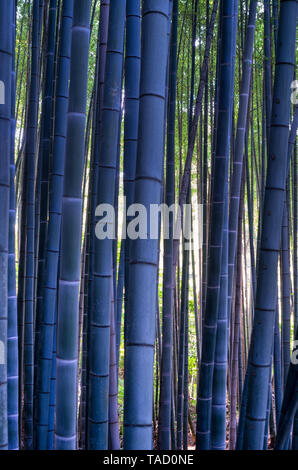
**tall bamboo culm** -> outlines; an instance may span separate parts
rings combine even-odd
[[[0,110],[0,151],[1,155],[0,174],[0,217],[1,221],[0,240],[0,331],[0,449],[4,450],[8,448],[7,383],[7,339],[8,317],[8,285],[7,281],[8,275],[9,224],[10,192],[10,172],[11,150],[11,134],[12,130],[11,125],[12,103],[11,99],[12,81],[13,37],[12,38],[13,12],[13,5],[11,1],[7,0],[2,0],[0,5],[3,13],[0,19],[0,59],[1,63],[0,78],[1,99]]]
[[[152,429],[153,377],[153,370],[155,335],[156,289],[158,254],[158,240],[138,240],[131,241],[130,277],[129,284],[130,293],[128,308],[126,350],[125,382],[124,441],[124,449],[152,449],[153,443]],[[148,209],[150,204],[159,204],[160,200],[163,170],[164,152],[163,148],[164,142],[165,97],[168,45],[168,19],[169,1],[144,0],[142,14],[141,72],[140,95],[139,134],[135,184],[135,203],[142,204]],[[153,141],[152,135],[156,136]]]
[[[77,391],[78,343],[78,319],[81,249],[82,181],[84,160],[87,87],[87,82],[89,51],[90,16],[91,0],[81,0],[74,3],[72,34],[69,100],[67,120],[66,146],[61,228],[61,244],[57,330],[56,385],[56,413],[55,446],[57,450],[71,450],[76,448]]]
[[[99,234],[101,224],[106,224],[100,220],[96,227],[96,236],[94,240],[93,301],[91,311],[90,334],[90,349],[88,403],[88,450],[108,449],[108,434],[109,412],[108,400],[109,394],[110,352],[110,335],[112,300],[112,256],[113,240],[109,238],[101,239]],[[98,206],[106,204],[114,205],[116,173],[118,150],[118,142],[121,105],[121,95],[123,64],[124,32],[126,4],[126,0],[110,0],[108,39],[105,72],[105,80],[99,155],[97,202]],[[95,215],[103,217],[103,213],[96,211]]]
[[[196,445],[198,450],[210,450],[211,435],[212,387],[216,341],[216,335],[220,288],[220,281],[224,219],[224,205],[226,182],[226,175],[228,171],[229,159],[229,142],[232,102],[231,98],[233,38],[233,1],[221,1],[220,17],[221,25],[221,39],[219,72],[218,121],[216,132],[216,147],[213,169],[213,181],[211,201],[209,255],[206,300],[202,342],[202,354],[201,358],[199,387],[197,401],[197,420]]]
[[[268,384],[271,372],[271,358],[276,305],[277,275],[277,265],[280,246],[282,220],[284,205],[284,195],[288,165],[287,153],[289,130],[291,83],[293,79],[296,30],[297,10],[297,1],[283,1],[280,5],[280,11],[276,58],[276,66],[273,95],[267,176],[263,209],[263,218],[257,275],[257,285],[254,320],[248,366],[248,395],[245,419],[245,425],[243,445],[244,449],[263,449],[268,393]]]
[[[25,264],[23,312],[17,312],[23,319],[21,322],[23,330],[23,348],[24,354],[23,358],[24,376],[23,390],[24,396],[23,420],[24,426],[24,441],[25,449],[30,450],[33,445],[33,400],[34,378],[34,306],[35,302],[34,293],[35,271],[35,177],[36,166],[37,135],[39,100],[40,74],[40,51],[41,37],[40,32],[42,19],[43,1],[34,0],[32,7],[32,31],[31,54],[31,77],[29,95],[26,145],[25,150],[24,173],[25,227]]]
[[[49,215],[47,235],[45,247],[44,283],[42,302],[42,314],[40,329],[40,345],[38,359],[36,411],[37,416],[36,433],[36,445],[39,450],[47,449],[49,424],[49,407],[51,383],[52,363],[54,340],[54,331],[56,320],[57,292],[58,268],[60,244],[63,187],[67,123],[67,119],[69,87],[70,63],[73,8],[74,0],[65,0],[62,6],[57,70],[55,100],[55,124],[53,134],[53,152],[49,191]]]
[[[15,132],[16,128],[15,111],[16,89],[15,60],[16,23],[16,15],[15,6],[13,3],[12,38],[12,43],[13,47],[12,58],[11,91],[11,137],[10,160],[10,200],[9,223],[9,241],[8,264],[8,315],[7,338],[7,382],[8,399],[7,403],[8,423],[8,450],[19,450],[19,441],[18,422],[19,418],[18,401],[18,383],[19,379],[18,362],[18,340],[17,317],[16,278],[15,233],[16,212],[15,197]]]

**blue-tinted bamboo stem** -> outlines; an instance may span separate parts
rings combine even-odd
[[[56,393],[56,324],[55,322],[54,331],[54,336],[53,349],[51,365],[51,377],[50,388],[49,407],[48,430],[47,450],[54,450],[54,441],[55,419]]]
[[[178,363],[178,376],[177,399],[177,428],[176,447],[178,450],[182,450],[183,430],[183,413],[184,391],[184,365],[185,343],[185,307],[184,309],[185,301],[185,282],[186,272],[187,266],[185,256],[182,265],[182,285],[180,314],[179,331],[179,340]]]
[[[127,208],[134,202],[134,186],[136,166],[138,135],[139,105],[141,54],[141,23],[140,0],[129,0],[126,5],[126,42],[125,46],[126,50],[124,70],[125,76],[125,95],[124,134],[124,192],[126,199]],[[125,310],[124,327],[124,342],[126,339],[126,333],[129,291],[130,246],[130,241],[128,237],[124,242],[125,246],[124,277],[125,288],[124,303]],[[125,231],[131,218],[127,216]]]
[[[18,430],[19,426],[18,399],[18,382],[19,378],[18,361],[18,340],[17,317],[16,281],[15,250],[15,221],[16,217],[15,202],[15,130],[16,126],[15,113],[15,95],[16,91],[15,72],[15,57],[16,11],[14,5],[13,10],[12,33],[12,63],[11,86],[11,137],[10,160],[10,198],[9,221],[9,238],[8,261],[8,315],[7,338],[7,386],[8,402],[7,406],[8,418],[8,450],[19,450],[19,434]]]
[[[158,262],[158,240],[148,239],[131,240],[130,290],[127,325],[125,385],[124,418],[124,449],[151,449],[153,444],[152,433],[153,381],[154,346],[155,340],[156,289]],[[142,15],[142,38],[141,55],[142,59],[140,93],[139,136],[137,159],[135,187],[135,203],[143,204],[149,213],[150,204],[160,204],[163,170],[164,142],[165,96],[168,47],[168,19],[169,1],[144,0]]]
[[[273,354],[274,366],[274,382],[275,404],[275,409],[276,423],[278,423],[280,415],[281,408],[282,402],[282,386],[281,363],[281,351],[280,336],[279,317],[279,313],[278,302],[276,308],[274,331],[274,350]]]
[[[35,325],[35,369],[37,369],[37,358],[39,350],[39,344],[41,320],[43,309],[43,286],[45,258],[45,248],[47,232],[49,194],[49,178],[50,162],[51,140],[53,116],[52,117],[54,68],[55,39],[57,10],[57,0],[51,0],[49,4],[47,34],[47,48],[45,55],[43,100],[41,118],[41,122],[39,154],[39,161],[38,163],[40,175],[40,180],[35,183],[40,194],[40,214],[35,224],[39,224],[39,229],[35,231],[38,238],[38,251],[35,249],[35,255],[37,259],[36,274],[37,279],[36,284],[36,302]]]
[[[172,359],[173,337],[173,302],[174,298],[173,258],[173,213],[169,214],[169,236],[164,242],[164,260],[163,283],[163,319],[162,326],[163,332],[160,386],[159,430],[159,449],[171,449],[171,419],[172,399],[171,395],[172,391]],[[178,14],[179,0],[174,0],[173,7],[170,51],[169,74],[168,122],[167,129],[166,183],[165,190],[165,202],[169,208],[175,201],[175,127],[176,105],[177,60],[177,38]]]
[[[26,264],[24,284],[24,417],[24,443],[25,449],[31,449],[33,442],[33,404],[34,370],[34,279],[35,263],[34,258],[35,236],[35,182],[38,110],[39,81],[40,73],[40,36],[41,22],[42,2],[34,0],[33,5],[31,59],[31,78],[29,94],[29,105],[25,154],[26,202],[26,223],[25,227],[26,235],[26,248],[25,252],[26,260]]]
[[[227,171],[225,186],[225,195],[223,243],[221,266],[220,289],[218,316],[216,345],[213,384],[212,412],[211,435],[211,448],[215,450],[225,450],[226,446],[226,397],[227,375],[228,347],[228,333],[229,329],[228,314],[228,305],[227,301],[228,297],[228,229],[229,207],[228,199],[229,195],[229,180]],[[233,73],[232,84],[231,103],[233,108],[234,92],[234,75],[238,18],[238,1],[235,0],[233,6]]]
[[[117,376],[118,368],[117,370],[116,351],[116,335],[115,324],[114,299],[112,296],[111,309],[111,317],[110,340],[110,362],[109,385],[109,449],[114,450],[120,450],[119,424],[118,413],[118,385]],[[113,281],[111,284],[112,292],[113,297]]]
[[[232,65],[233,43],[233,1],[223,1],[221,5],[221,21],[222,27],[219,72],[218,105],[218,121],[216,139],[216,148],[213,171],[213,185],[210,215],[210,234],[208,276],[206,298],[206,306],[202,342],[202,352],[198,395],[197,402],[197,424],[196,441],[197,449],[209,449],[211,441],[212,388],[216,339],[216,334],[220,288],[220,281],[224,219],[224,200],[226,184],[226,174],[228,170],[230,125],[231,121],[232,91]]]
[[[89,375],[91,348],[89,348],[92,316],[91,314],[93,307],[93,292],[94,284],[93,280],[94,264],[95,228],[96,219],[95,213],[97,202],[97,195],[99,164],[99,156],[102,131],[102,119],[104,99],[105,75],[105,70],[109,23],[110,0],[101,0],[98,38],[98,61],[96,73],[97,88],[96,93],[95,127],[94,136],[94,143],[93,154],[91,155],[92,161],[91,185],[90,206],[90,230],[88,244],[88,302],[86,306],[85,338],[86,364],[85,362],[86,378],[86,409],[84,410],[86,422],[85,431],[87,435],[88,432],[88,403]]]
[[[108,405],[109,385],[110,337],[112,258],[113,240],[108,236],[104,239],[94,238],[93,301],[91,315],[90,338],[90,350],[88,404],[88,449],[108,449],[108,425],[109,409]],[[124,32],[126,0],[110,0],[108,39],[105,74],[105,81],[102,117],[102,131],[99,155],[98,182],[98,191],[97,204],[108,204],[114,207],[117,159],[118,155],[118,142],[121,106],[121,97],[123,62]],[[116,230],[114,225],[111,230]]]
[[[296,28],[297,10],[297,1],[283,1],[280,5],[280,12],[276,59],[276,68],[274,84],[268,163],[266,185],[263,210],[263,218],[259,257],[254,322],[249,356],[248,375],[248,398],[246,411],[243,449],[263,449],[264,431],[268,394],[268,383],[271,370],[271,359],[273,339],[273,328],[275,319],[277,280],[277,266],[280,244],[286,177],[288,165],[287,148],[289,135],[290,101],[290,85],[293,78]]]
[[[117,288],[116,316],[116,354],[117,370],[119,370],[120,347],[121,337],[121,328],[122,318],[123,302],[124,280],[124,263],[125,249],[125,245],[122,240],[121,244],[121,248],[118,273]]]
[[[240,194],[243,166],[243,160],[248,107],[251,78],[252,57],[255,33],[255,27],[257,8],[257,0],[251,0],[249,10],[248,22],[247,26],[242,66],[242,77],[240,87],[239,106],[235,147],[232,176],[231,181],[231,190],[229,214],[229,275],[228,298],[228,315],[230,315],[232,302],[234,275],[234,269],[236,253],[239,209],[240,201]]]
[[[61,227],[61,249],[57,327],[56,385],[56,412],[55,449],[74,450],[76,446],[77,396],[78,338],[78,316],[81,250],[82,182],[85,148],[85,135],[89,42],[91,0],[82,0],[74,3],[74,8],[72,32],[71,59],[69,98],[67,121],[65,164]]]
[[[234,317],[233,321],[234,325],[233,340],[231,355],[231,368],[230,373],[231,377],[230,394],[230,420],[229,443],[229,449],[234,451],[236,443],[237,412],[237,382],[238,366],[240,343],[240,333],[241,335],[240,326],[241,313],[242,297],[242,256],[242,223],[244,199],[244,180],[242,177],[242,186],[240,200],[237,242],[236,278],[235,299]]]
[[[58,263],[59,259],[63,186],[67,124],[67,116],[69,89],[71,38],[74,0],[65,0],[63,4],[60,31],[60,38],[55,99],[55,120],[53,150],[52,169],[50,179],[49,210],[49,215],[47,237],[45,249],[45,264],[43,302],[43,313],[40,336],[40,347],[38,359],[37,390],[37,396],[36,400],[37,414],[36,449],[47,449],[48,433],[49,405],[51,385],[51,379],[54,333],[55,317],[57,302]]]
[[[290,361],[291,352],[290,349],[291,323],[290,319],[291,299],[290,300],[291,292],[291,281],[289,251],[289,242],[288,219],[288,211],[287,202],[285,196],[283,215],[281,237],[281,278],[282,316],[281,338],[282,344],[283,383],[285,387]]]
[[[12,29],[13,21],[13,4],[8,0],[3,0],[0,5],[2,10],[0,21],[0,59],[1,63],[0,78],[1,95],[0,114],[0,151],[1,155],[0,176],[0,217],[1,221],[0,240],[0,352],[0,449],[5,451],[8,447],[7,382],[7,343],[8,311],[8,261],[9,239],[9,219],[10,197],[10,174],[11,148],[11,137],[12,127],[11,123],[12,105],[12,75],[13,45]]]
[[[277,435],[276,440],[275,449],[282,450],[287,450],[289,442],[290,434],[295,416],[298,408],[298,366],[295,359],[290,365],[286,383],[280,417],[278,424]],[[297,357],[297,348],[295,348],[293,354],[293,358],[296,359]],[[297,343],[298,337],[298,330],[296,330],[295,339]],[[296,432],[294,436],[296,440]],[[296,442],[293,444],[296,445]]]

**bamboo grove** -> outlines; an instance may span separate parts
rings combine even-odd
[[[119,450],[158,449],[237,450],[298,449],[298,181],[297,168],[298,82],[296,78],[297,42],[296,29],[298,8],[296,0],[0,0],[0,450]],[[184,221],[190,206],[191,237],[184,231],[175,237],[178,218]],[[162,216],[161,206],[170,208],[167,218]],[[112,222],[106,220],[109,208],[113,209]],[[151,216],[152,207],[157,208],[155,221]]]

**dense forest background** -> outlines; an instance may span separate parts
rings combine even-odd
[[[298,82],[296,78],[297,48],[297,0],[0,0],[0,353],[0,449],[206,449],[298,449],[298,276],[297,227],[298,205],[297,166]],[[160,214],[158,240],[121,238],[134,216],[130,213],[124,218],[126,208],[135,203],[148,207],[164,202],[169,208],[175,202],[182,212],[191,203],[192,240],[184,234],[174,239],[175,214],[170,213],[167,226]],[[115,238],[100,240],[95,229],[104,214],[96,208],[107,203],[115,209]]]

